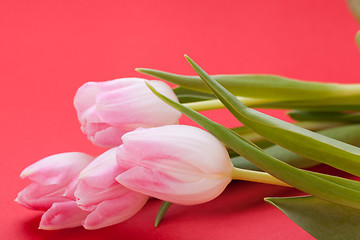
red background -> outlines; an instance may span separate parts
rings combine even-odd
[[[286,188],[239,182],[231,184],[220,197],[211,202],[196,206],[172,206],[157,229],[152,226],[160,201],[151,200],[142,211],[131,219],[118,225],[95,231],[87,231],[81,228],[57,231],[36,230],[41,213],[25,209],[14,202],[16,194],[29,183],[19,178],[20,172],[28,165],[46,156],[60,152],[81,151],[96,155],[105,150],[92,146],[82,134],[72,104],[74,93],[79,86],[88,81],[102,81],[116,78],[142,75],[134,71],[134,67],[146,67],[186,74],[195,74],[182,56],[185,52],[211,74],[230,73],[268,73],[308,80],[355,83],[360,79],[360,54],[353,40],[359,26],[351,16],[344,1],[309,0],[297,1],[278,0],[270,1],[266,0],[196,1],[192,0],[174,1],[110,0],[96,1],[82,0],[74,1],[34,0],[30,1],[2,0],[0,4],[0,119],[1,133],[0,170],[1,190],[0,239],[195,239],[314,239],[275,208],[263,202],[263,196],[290,196],[300,193]],[[212,113],[213,117],[229,126],[235,126],[236,122],[228,114],[218,115]],[[279,116],[279,111],[270,112]],[[191,123],[184,118],[182,123]]]

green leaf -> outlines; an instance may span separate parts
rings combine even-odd
[[[172,203],[164,201],[163,201],[161,206],[156,216],[155,223],[155,227],[159,227],[158,226],[160,223],[163,217],[169,208],[172,204]]]
[[[174,93],[176,94],[178,98],[180,103],[187,103],[192,102],[203,101],[217,98],[214,95],[207,93],[197,91],[181,87],[178,87],[173,89]]]
[[[343,205],[360,209],[360,183],[355,181],[333,177],[323,174],[315,174],[311,172],[293,167],[267,154],[260,149],[225,127],[217,123],[212,121],[199,113],[176,102],[166,97],[155,90],[151,85],[147,83],[148,86],[155,95],[199,124],[220,140],[227,146],[231,148],[239,154],[243,156],[257,166],[280,180],[302,191],[326,200]]]
[[[356,20],[360,23],[360,0],[347,0],[347,3],[352,13]]]
[[[355,38],[356,43],[359,48],[360,48],[360,31],[358,31]]]
[[[266,148],[271,146],[274,145],[274,144],[266,139],[260,135],[254,132],[250,129],[249,129],[247,133],[246,131],[240,128],[232,128],[231,130],[238,134],[242,137],[254,143],[261,148]],[[247,129],[249,128],[244,127]]]
[[[201,78],[219,99],[239,121],[256,132],[274,143],[279,145],[291,151],[310,159],[321,162],[350,173],[360,176],[360,148],[345,143],[316,133],[257,111],[247,107],[234,96],[212,78],[193,61],[188,57],[186,57],[189,62]]]
[[[254,108],[271,109],[292,109],[296,110],[325,112],[334,111],[360,111],[360,106],[359,104],[360,100],[360,96],[355,96],[344,98],[335,97],[329,98],[325,100],[321,99],[310,99],[297,101],[295,100],[291,101],[283,100],[263,99],[257,98],[241,97],[237,96],[238,99],[243,102],[246,106]],[[199,98],[194,100],[190,99],[182,102],[192,102],[187,104],[189,107],[197,111],[201,111],[217,109],[222,109],[226,107],[217,99],[212,99],[208,100]]]
[[[304,81],[295,80],[283,77],[272,75],[213,75],[213,78],[230,91],[233,95],[254,98],[270,99],[281,100],[306,100],[333,97],[359,95],[360,85],[352,84],[350,85],[328,83],[324,83]],[[199,77],[178,75],[157,70],[141,68],[135,69],[139,72],[171,82],[180,86],[198,91],[212,93],[201,80]]]
[[[312,196],[305,196],[301,197],[275,198],[265,198],[266,202],[270,203],[279,209],[289,217],[293,221],[318,240],[356,240],[360,239],[360,210],[325,201]]]
[[[231,128],[231,130],[237,133],[242,137],[250,141],[251,141],[260,147],[264,149],[274,145],[274,144],[266,139],[262,136],[256,133],[252,130],[246,127],[242,126],[243,127]],[[316,122],[306,121],[303,121],[299,122],[295,122],[294,124],[312,131],[316,131],[321,130],[332,128],[345,125],[347,123],[341,122]],[[336,139],[338,138],[335,137],[331,137]],[[185,106],[190,106],[186,104],[185,104]],[[326,136],[328,135],[324,134],[322,134]],[[338,140],[342,141],[343,140],[339,139]],[[351,142],[348,143],[352,144]]]
[[[303,157],[280,146],[275,145],[268,148],[264,149],[264,152],[274,157],[295,167],[300,168],[308,168],[319,164],[319,162],[313,161]],[[358,134],[360,131],[360,124],[354,124],[352,125],[340,126],[318,131],[319,134],[333,138],[350,144],[360,146],[360,134]],[[260,170],[259,168],[251,163],[243,157],[238,156],[236,157],[232,157],[231,159],[235,167],[242,168],[250,170]]]
[[[340,96],[341,97],[336,96],[316,99],[295,100],[287,101],[281,101],[259,104],[255,107],[262,108],[266,108],[289,109],[307,110],[316,111],[360,111],[360,96],[358,93],[351,96],[344,96],[346,97]],[[353,90],[358,90],[356,88]]]
[[[334,112],[325,112],[307,111],[292,111],[287,113],[292,119],[299,121],[327,121],[327,122],[331,121],[342,122],[360,122],[360,113],[354,113]]]

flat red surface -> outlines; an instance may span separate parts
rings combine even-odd
[[[177,1],[106,0],[102,1],[2,0],[0,4],[0,124],[1,130],[0,173],[0,239],[12,240],[19,239],[177,239],[287,239],[314,239],[274,207],[263,202],[263,197],[299,195],[298,191],[285,188],[240,182],[231,184],[220,197],[211,202],[196,206],[172,206],[158,228],[153,228],[153,221],[161,201],[151,200],[140,213],[124,223],[96,231],[87,231],[81,228],[58,231],[44,231],[36,229],[42,213],[25,209],[14,202],[16,194],[29,183],[19,178],[20,172],[28,165],[46,156],[60,152],[81,151],[96,155],[105,150],[91,145],[79,130],[79,125],[72,104],[74,93],[79,86],[88,81],[100,81],[132,76],[142,76],[134,71],[134,67],[146,67],[186,74],[195,74],[182,56],[185,52],[211,74],[230,73],[272,73],[300,79],[333,82],[358,83],[360,78],[360,53],[353,40],[358,27],[343,1],[310,0],[296,1],[279,0],[273,1],[262,0],[200,1],[189,0]],[[237,126],[236,122],[229,114],[209,113],[208,115],[230,126]],[[181,123],[192,124],[185,117]],[[269,111],[279,117],[281,112]]]

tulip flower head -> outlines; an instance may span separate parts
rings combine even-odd
[[[74,103],[81,126],[82,132],[87,135],[90,141],[99,146],[111,148],[120,145],[122,135],[139,127],[147,128],[154,127],[178,123],[177,122],[181,115],[178,111],[169,106],[153,94],[146,85],[145,82],[149,82],[156,90],[175,101],[178,101],[176,96],[170,87],[162,81],[150,81],[138,78],[124,78],[103,82],[90,82],[86,83],[78,89],[74,99]]]
[[[115,178],[120,172],[119,167],[116,161],[116,148],[112,148],[98,157],[91,163],[80,173],[78,182],[74,194],[76,198],[76,202],[80,208],[90,213],[83,222],[83,226],[87,229],[96,229],[116,224],[126,220],[136,214],[144,205],[149,197],[141,193],[135,192],[127,188],[116,182]]]
[[[123,136],[123,144],[118,148],[117,155],[117,161],[122,173],[115,177],[117,181],[128,188],[165,201],[186,205],[198,204],[212,200],[222,192],[231,180],[231,175],[233,167],[224,145],[213,136],[207,132],[198,128],[182,125],[170,125],[156,128],[141,129],[128,133]]]
[[[68,153],[62,153],[50,156],[40,160],[24,169],[19,177],[24,178],[28,178],[33,182],[17,195],[16,201],[20,204],[28,208],[35,210],[47,210],[53,203],[66,201],[69,199],[63,196],[66,188],[78,175],[94,158],[87,154],[76,152],[72,152]]]
[[[24,169],[20,176],[23,178],[28,178],[33,182],[19,193],[15,201],[28,208],[35,210],[42,210],[46,211],[41,218],[39,229],[51,230],[81,226],[82,222],[89,213],[79,208],[74,200],[72,200],[73,197],[64,196],[69,184],[75,181],[79,174],[94,158],[87,154],[75,152],[71,152],[69,153],[62,153],[50,156],[40,160]]]

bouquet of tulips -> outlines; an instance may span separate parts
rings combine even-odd
[[[40,222],[40,229],[50,230],[82,226],[87,229],[97,229],[123,222],[137,213],[151,197],[164,201],[155,220],[157,226],[171,203],[193,205],[210,201],[220,195],[232,180],[243,180],[296,188],[308,194],[300,197],[270,198],[264,199],[278,208],[305,230],[318,239],[360,239],[360,182],[356,180],[360,175],[360,116],[360,85],[310,82],[290,79],[278,76],[260,75],[209,75],[191,59],[184,56],[199,76],[184,76],[151,69],[137,69],[138,71],[163,80],[159,81],[136,78],[126,78],[103,82],[88,82],[79,88],[73,100],[82,131],[93,144],[108,149],[97,158],[81,152],[61,153],[47,157],[25,168],[20,176],[32,180],[31,184],[18,194],[16,201],[27,208],[45,211]],[[205,117],[199,111],[227,108],[244,126],[230,129]],[[257,111],[253,108],[289,109],[288,115],[294,119],[293,123],[286,122]],[[349,177],[345,178],[312,171],[308,169],[319,164],[326,164],[348,173]],[[204,128],[182,125],[177,122],[183,113]],[[178,86],[173,90],[164,81],[170,82]],[[360,47],[360,32],[356,40]]]

